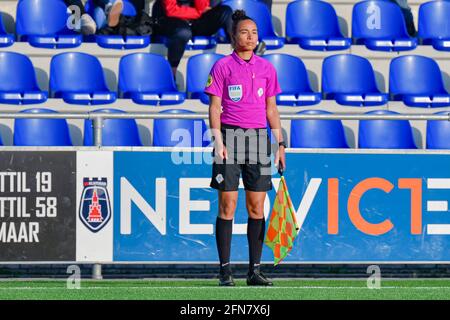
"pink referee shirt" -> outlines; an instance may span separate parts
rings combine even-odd
[[[213,95],[220,97],[222,101],[221,123],[237,126],[244,128],[267,128],[266,105],[266,98],[275,96],[281,92],[277,77],[276,71],[272,64],[266,60],[253,54],[249,62],[243,61],[234,50],[232,54],[221,59],[216,62],[212,69],[204,92]]]

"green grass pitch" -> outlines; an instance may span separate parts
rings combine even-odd
[[[166,300],[262,300],[328,300],[341,299],[345,300],[362,299],[366,300],[387,299],[401,300],[405,299],[450,300],[450,279],[412,279],[392,280],[382,279],[380,289],[368,289],[366,280],[284,279],[274,279],[275,286],[269,288],[249,287],[245,284],[245,280],[238,279],[234,288],[217,287],[217,280],[161,280],[81,280],[80,289],[68,289],[66,281],[56,280],[0,280],[0,300],[12,299],[17,300],[31,299],[36,300],[94,300],[98,299],[105,300],[126,299],[137,300],[148,299],[157,300],[161,299]]]

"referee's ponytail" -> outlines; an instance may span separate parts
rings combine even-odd
[[[246,12],[243,10],[235,10],[232,15],[232,43],[234,47],[234,38],[236,35],[237,29],[239,22],[246,20],[250,20],[256,23],[253,19],[246,15]]]

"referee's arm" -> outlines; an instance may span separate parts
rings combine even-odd
[[[221,98],[217,96],[209,94],[210,101],[209,108],[209,122],[211,131],[214,138],[214,146],[216,155],[223,159],[227,159],[228,157],[226,148],[224,148],[221,132],[220,113],[221,115]]]
[[[266,99],[266,104],[267,108],[266,109],[267,117],[271,130],[275,137],[277,142],[279,143],[283,141],[283,137],[281,127],[281,123],[279,114],[276,103],[276,96],[273,96]],[[285,151],[283,147],[278,148],[275,156],[275,162],[276,167],[280,160],[280,164],[283,169],[286,167],[285,156]]]

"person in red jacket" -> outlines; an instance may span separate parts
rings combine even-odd
[[[159,24],[155,29],[155,34],[157,34],[168,37],[168,59],[175,78],[177,68],[184,53],[187,42],[194,36],[210,36],[215,34],[223,27],[229,35],[231,29],[232,19],[231,21],[232,9],[228,6],[220,4],[210,8],[210,0],[157,0],[154,5],[152,15],[159,18]]]

